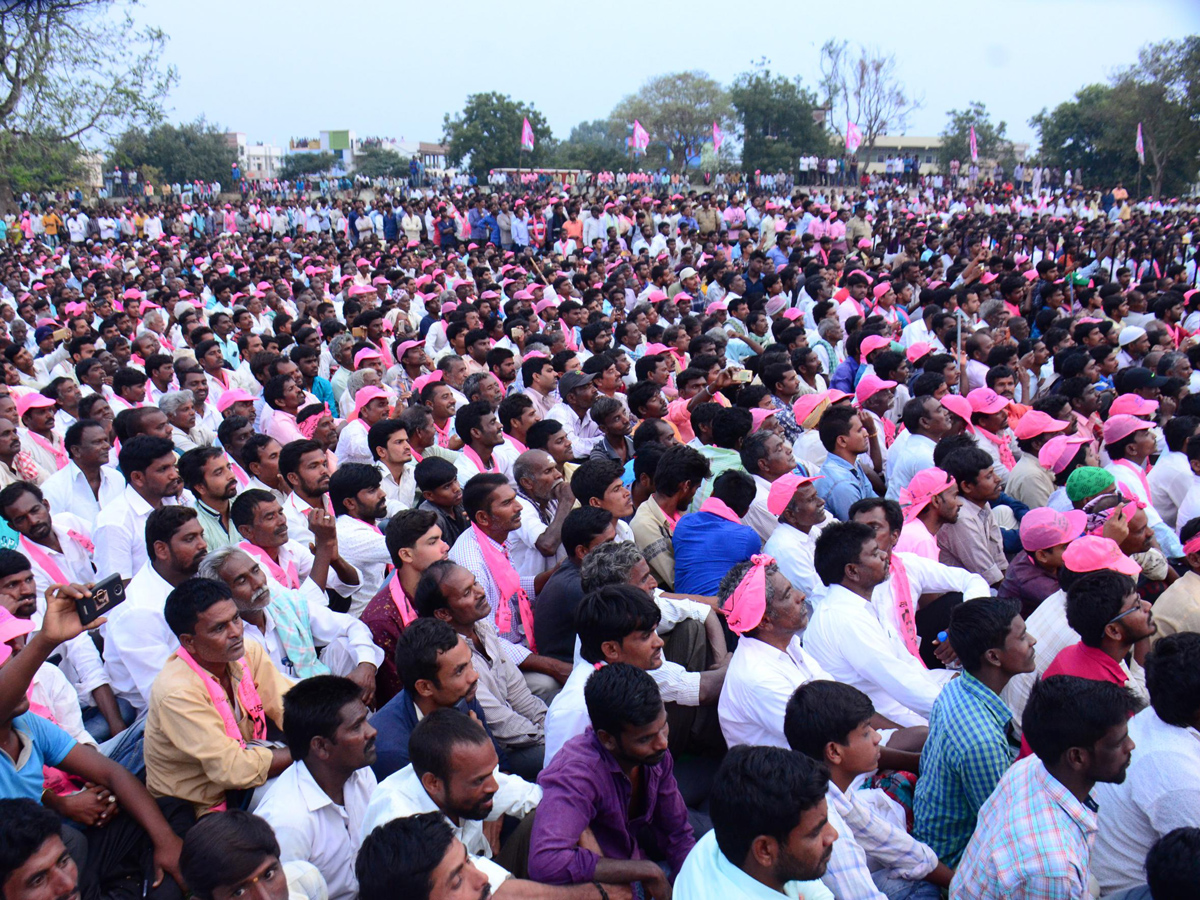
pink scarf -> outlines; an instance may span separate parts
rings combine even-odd
[[[1148,502],[1151,497],[1147,477],[1144,469],[1125,459],[1114,460],[1116,464],[1121,465],[1135,474],[1144,492],[1144,497]]]
[[[57,447],[43,437],[32,430],[28,430],[29,437],[37,444],[54,455],[58,471],[64,468],[70,463],[70,459],[64,448]]]
[[[392,580],[389,586],[390,595],[397,609],[405,628],[417,618],[417,614],[405,592],[397,574]]]
[[[889,578],[895,603],[896,624],[906,647],[913,656],[920,660],[919,648],[920,640],[917,633],[909,580],[905,566],[899,554],[892,552],[890,562],[890,574]]]
[[[511,444],[520,453],[526,452],[528,448],[524,444],[513,437],[511,435],[505,434],[506,441]]]
[[[700,506],[699,511],[709,513],[717,516],[736,524],[742,524],[741,520],[733,510],[722,501],[715,497],[711,497]]]
[[[249,477],[241,467],[240,465],[231,459],[230,462],[230,466],[232,471],[241,486],[245,486],[249,482]]]
[[[559,323],[564,336],[565,343],[568,350],[575,351],[579,350],[574,335],[574,329],[568,325],[560,318]]]
[[[22,535],[19,539],[22,551],[50,577],[52,583],[63,584],[68,584],[70,581],[55,562],[51,559],[42,546]],[[67,535],[91,555],[95,547],[90,540],[71,529]]]
[[[462,451],[465,456],[477,467],[480,473],[490,473],[498,471],[498,463],[493,452],[492,467],[486,466],[477,452],[472,449],[469,444],[464,444]]]
[[[976,433],[988,440],[996,446],[1001,463],[1011,472],[1016,463],[1009,441],[1005,438],[994,434],[979,426],[975,426]]]
[[[289,562],[286,571],[276,562],[272,559],[265,550],[247,541],[242,541],[238,547],[258,559],[267,569],[277,582],[286,588],[293,589],[299,589],[301,582],[294,562]]]
[[[471,528],[482,553],[487,568],[498,588],[500,600],[495,611],[496,630],[502,635],[513,632],[510,598],[516,593],[520,618],[530,650],[536,654],[533,612],[527,594],[521,586],[520,577],[510,562],[506,548],[501,544],[498,550],[493,541],[473,522]]]

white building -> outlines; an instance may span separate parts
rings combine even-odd
[[[285,154],[282,148],[261,142],[249,143],[244,133],[227,133],[225,137],[230,146],[236,149],[239,167],[244,177],[252,179],[276,179]]]
[[[870,150],[864,145],[859,148],[857,155],[861,164],[865,163],[867,173],[885,173],[885,160],[890,157],[910,157],[915,153],[920,158],[920,174],[932,174],[937,172],[939,168],[938,158],[942,142],[939,136],[898,136],[882,135],[876,138],[875,145]],[[1016,159],[1022,162],[1027,159],[1030,147],[1028,143],[1013,143],[1012,148]],[[990,166],[994,161],[980,158],[981,169],[985,163]],[[962,160],[964,168],[969,165],[969,160]]]

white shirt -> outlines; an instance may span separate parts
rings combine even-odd
[[[362,825],[361,834],[368,835],[377,827],[393,820],[422,813],[439,811],[437,806],[424,789],[411,763],[380,782],[371,797]],[[536,807],[542,798],[542,788],[517,776],[503,773],[497,768],[493,774],[498,788],[492,799],[493,807],[486,821],[494,821],[506,815],[521,819]],[[492,855],[490,843],[484,835],[482,821],[463,818],[458,824],[446,818],[455,836],[463,842],[469,854],[490,859]]]
[[[343,805],[336,804],[316,782],[304,762],[294,763],[276,778],[265,793],[255,812],[272,826],[280,846],[280,860],[285,863],[295,860],[309,861],[319,869],[328,884],[330,900],[352,900],[358,895],[358,884],[355,874],[355,860],[363,839],[362,825],[371,797],[377,786],[376,777],[369,766],[356,770],[343,786]]]
[[[784,715],[788,701],[797,688],[813,680],[832,680],[814,658],[803,649],[799,636],[793,636],[786,651],[782,652],[765,642],[742,635],[728,667],[718,706],[718,714],[722,732],[728,745],[732,747],[739,744],[789,747],[783,732]]]
[[[416,494],[415,475],[415,462],[404,465],[399,481],[394,478],[389,470],[381,461],[375,464],[383,477],[381,487],[387,499],[387,514],[389,518],[403,511],[414,507]]]
[[[763,542],[767,541],[779,525],[778,517],[770,513],[767,505],[770,489],[772,484],[760,475],[751,474],[756,488],[756,495],[746,515],[742,518],[742,523],[753,528]]]
[[[359,572],[359,585],[349,594],[350,600],[349,614],[357,619],[382,586],[387,567],[391,562],[384,536],[378,528],[349,515],[339,515],[336,520],[339,555]]]
[[[371,457],[367,436],[368,428],[359,418],[348,423],[345,428],[341,431],[335,452],[338,459],[339,465],[349,462],[361,463],[371,465],[374,461]]]
[[[307,548],[314,544],[315,539],[308,522],[308,513],[313,509],[293,491],[282,502],[282,507],[288,526],[289,539]],[[326,493],[324,498],[326,509],[332,516],[332,509]]]
[[[107,466],[101,466],[99,496],[93,493],[85,475],[76,463],[72,462],[46,480],[41,486],[44,497],[51,505],[52,510],[69,511],[86,521],[90,530],[94,529],[100,511],[118,500],[126,486],[125,480],[119,471]]]
[[[95,546],[94,559],[97,573],[101,578],[120,573],[123,577],[130,577],[139,571],[148,560],[145,538],[145,524],[154,509],[131,485],[127,485],[120,496],[101,510],[97,517],[93,537]],[[163,505],[171,505],[180,502],[174,497],[163,498]]]
[[[560,422],[568,433],[575,458],[585,458],[589,456],[594,446],[603,437],[599,427],[593,422],[589,411],[581,418],[564,402],[560,401],[549,410],[546,418]]]
[[[816,572],[814,560],[815,542],[821,531],[829,522],[836,521],[827,512],[825,522],[812,527],[808,535],[787,523],[780,522],[763,547],[763,552],[775,559],[780,570],[792,585],[802,591],[814,607],[824,599],[826,588]]]
[[[83,725],[81,709],[74,690],[62,671],[56,666],[50,663],[42,663],[34,675],[28,697],[31,701],[48,709],[53,716],[56,724],[78,742],[95,747],[97,743]]]
[[[1093,871],[1105,895],[1144,884],[1143,868],[1148,851],[1158,839],[1176,828],[1200,826],[1200,732],[1193,728],[1172,726],[1162,721],[1152,707],[1146,707],[1129,721],[1129,735],[1136,744],[1122,784],[1097,784],[1093,791],[1099,806],[1098,831],[1091,858]]]
[[[172,588],[148,562],[137,573],[126,587],[126,600],[109,614],[107,623],[102,628],[105,645],[105,662],[111,686],[118,697],[123,697],[139,711],[146,709],[152,684],[168,658],[179,646],[178,640],[167,624],[163,612],[165,601]]]
[[[506,542],[510,560],[520,576],[527,577],[534,577],[553,568],[566,558],[566,553],[560,542],[554,554],[548,557],[542,555],[535,545],[548,527],[541,519],[537,510],[532,502],[518,494],[518,501],[522,508],[520,528],[510,533]],[[553,518],[557,504],[551,500],[549,515]]]

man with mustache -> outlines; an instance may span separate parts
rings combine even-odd
[[[145,544],[154,557],[141,568],[126,588],[126,600],[109,613],[105,630],[105,663],[111,684],[118,697],[127,700],[139,713],[146,708],[152,684],[178,643],[164,616],[164,602],[172,590],[196,574],[207,547],[195,510],[189,507],[165,506],[150,514],[145,523]]]
[[[283,728],[282,697],[292,685],[275,667],[259,643],[244,641],[242,619],[225,583],[193,577],[180,583],[166,598],[163,615],[179,646],[165,662],[150,692],[145,735],[146,785],[153,796],[175,798],[191,804],[196,816],[243,805],[249,793],[283,772],[293,762],[288,748],[266,746],[267,720]]]
[[[238,547],[225,547],[207,554],[201,562],[198,575],[202,578],[222,581],[229,587],[250,638],[261,644],[280,672],[292,679],[303,679],[330,673],[348,678],[359,685],[365,703],[373,703],[376,669],[384,657],[383,651],[374,645],[369,628],[352,616],[334,611],[327,606],[293,591],[273,587],[264,569],[255,558]],[[316,654],[318,646],[322,648],[320,657]]]
[[[149,555],[144,535],[148,518],[153,511],[166,505],[175,504],[183,486],[177,470],[178,457],[170,439],[141,434],[123,442],[118,458],[119,466],[126,482],[124,494],[115,502],[103,509],[98,516],[92,534],[96,549],[94,560],[100,578],[119,573],[125,579],[133,577],[147,562]]]
[[[191,449],[181,455],[177,464],[181,480],[195,498],[194,502],[208,547],[213,550],[239,543],[240,537],[233,525],[230,513],[231,502],[238,492],[239,484],[224,451],[219,447],[204,446]]]
[[[284,698],[284,729],[294,762],[267,791],[256,812],[272,826],[280,846],[279,860],[283,863],[299,860],[313,863],[326,879],[330,900],[353,900],[359,892],[354,870],[355,856],[364,836],[360,827],[377,780],[370,767],[376,757],[376,730],[368,721],[369,710],[361,698],[361,689],[353,680],[322,674],[299,682]]]
[[[349,593],[350,611],[357,619],[382,586],[391,559],[383,534],[376,523],[387,515],[387,498],[382,488],[382,475],[375,466],[358,463],[343,463],[329,479],[330,502],[337,519],[337,543],[343,559],[359,573],[358,585]]]

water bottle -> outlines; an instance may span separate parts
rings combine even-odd
[[[963,667],[960,661],[956,658],[951,662],[945,664],[945,667],[950,670],[957,671],[962,671]],[[937,636],[937,643],[940,644],[945,643],[948,639],[948,633],[945,631],[940,631]]]

